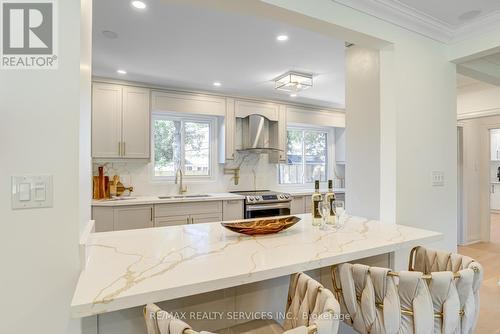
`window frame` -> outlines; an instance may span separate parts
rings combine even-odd
[[[289,124],[287,127],[287,146],[288,144],[288,131],[292,130],[292,131],[313,132],[319,132],[326,133],[326,142],[325,173],[325,181],[320,181],[320,183],[325,183],[329,179],[331,175],[335,175],[333,170],[335,164],[334,131],[334,127],[322,127],[314,126],[303,124]],[[303,155],[302,164],[303,169],[302,182],[300,183],[281,183],[281,170],[280,165],[283,165],[283,163],[278,164],[278,185],[285,187],[295,187],[308,186],[315,183],[313,182],[305,182],[305,172],[306,162],[305,155]],[[303,149],[304,147],[304,140],[303,142]],[[288,165],[288,162],[284,164]],[[302,153],[305,154],[304,150]]]
[[[216,174],[217,160],[217,125],[218,119],[214,116],[209,116],[188,114],[176,113],[152,112],[151,115],[151,170],[151,177],[154,182],[169,182],[175,180],[175,175],[171,176],[157,176],[155,173],[155,156],[154,133],[154,124],[155,120],[164,120],[181,121],[181,145],[180,149],[181,161],[181,167],[183,174],[183,179],[187,181],[202,181],[213,180]],[[185,135],[184,126],[184,122],[196,122],[209,124],[209,175],[186,175],[185,164],[185,143],[184,139]]]

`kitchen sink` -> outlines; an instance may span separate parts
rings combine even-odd
[[[199,198],[205,198],[210,197],[210,195],[204,194],[200,195],[177,195],[165,196],[161,196],[157,197],[160,199],[182,199]]]
[[[131,200],[136,198],[134,197],[112,197],[114,198],[106,199],[106,201],[118,201]]]

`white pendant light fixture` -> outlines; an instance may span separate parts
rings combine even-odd
[[[275,89],[284,91],[289,92],[297,92],[313,87],[313,74],[303,73],[290,71],[280,76],[275,79]]]

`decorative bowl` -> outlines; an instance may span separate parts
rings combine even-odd
[[[229,222],[221,222],[222,226],[232,231],[243,234],[248,235],[259,235],[277,233],[287,229],[294,225],[302,219],[295,216],[283,216],[281,217],[258,218],[251,220],[245,220]]]

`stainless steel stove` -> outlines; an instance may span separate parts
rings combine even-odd
[[[245,218],[255,218],[288,215],[290,214],[291,197],[290,194],[265,190],[259,190],[257,191],[235,191],[233,193],[245,196],[244,206],[245,214]]]

